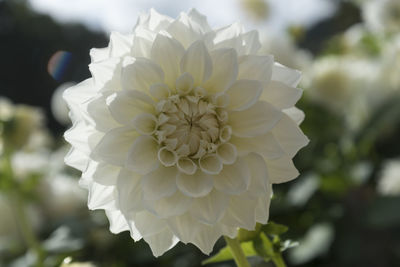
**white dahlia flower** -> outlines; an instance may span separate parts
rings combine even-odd
[[[82,171],[81,185],[89,190],[88,205],[90,209],[104,209],[110,222],[110,230],[115,233],[128,230],[134,240],[144,239],[150,246],[155,256],[161,255],[180,241],[194,244],[205,253],[210,253],[216,240],[222,235],[236,237],[237,228],[254,229],[256,222],[267,223],[272,184],[286,182],[298,176],[298,172],[293,164],[292,159],[299,149],[307,144],[308,140],[298,126],[304,114],[294,107],[303,92],[295,87],[300,80],[300,73],[274,62],[273,56],[256,54],[260,46],[257,31],[245,32],[238,23],[212,31],[205,17],[194,10],[182,14],[175,20],[151,10],[149,14],[141,16],[132,33],[127,35],[112,33],[108,48],[91,50],[92,62],[89,67],[93,77],[65,91],[64,96],[71,110],[72,128],[66,132],[65,138],[73,146],[66,158],[66,163]]]
[[[390,160],[385,162],[382,170],[380,176],[377,187],[378,192],[382,195],[391,196],[396,196],[400,195],[400,159],[393,159],[395,160]]]

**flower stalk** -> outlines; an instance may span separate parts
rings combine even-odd
[[[224,238],[227,244],[230,249],[233,256],[235,262],[238,267],[250,267],[250,265],[247,260],[243,250],[241,246],[239,241],[236,239],[232,239],[226,236],[224,236]]]

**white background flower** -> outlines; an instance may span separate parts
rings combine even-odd
[[[382,170],[378,183],[378,187],[377,188],[378,192],[382,194],[383,195],[400,195],[400,159],[395,159],[397,160],[390,160],[386,162],[385,163]]]
[[[273,55],[257,55],[260,45],[257,31],[246,32],[238,22],[216,30],[211,29],[205,17],[195,10],[182,14],[175,20],[151,10],[149,14],[141,16],[132,33],[127,35],[112,32],[108,48],[91,50],[92,62],[89,67],[93,77],[67,90],[64,95],[71,111],[72,127],[64,136],[73,147],[65,159],[68,164],[82,171],[81,185],[89,190],[89,209],[104,209],[110,221],[110,230],[115,233],[129,230],[134,241],[143,238],[157,257],[180,241],[194,244],[205,253],[210,253],[216,240],[223,234],[234,238],[238,227],[253,230],[257,221],[265,224],[268,220],[271,185],[292,180],[299,175],[291,159],[308,141],[298,126],[305,115],[294,106],[303,91],[296,88],[301,73],[274,62]]]

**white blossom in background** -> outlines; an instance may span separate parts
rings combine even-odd
[[[291,159],[309,141],[297,125],[304,119],[304,114],[294,106],[303,92],[295,87],[300,79],[300,73],[275,62],[273,56],[256,54],[261,47],[257,31],[246,32],[238,22],[213,31],[208,24],[206,17],[193,10],[174,19],[151,10],[149,14],[141,15],[132,33],[125,35],[113,32],[108,48],[91,49],[92,62],[89,67],[93,77],[65,91],[64,96],[69,106],[73,127],[65,133],[65,138],[73,146],[65,160],[67,164],[82,171],[80,184],[89,190],[89,209],[104,209],[110,222],[110,230],[114,233],[129,230],[134,240],[144,239],[150,246],[155,256],[159,256],[180,241],[194,244],[205,253],[210,253],[221,234],[234,238],[239,227],[251,230],[255,228],[256,222],[267,223],[272,184],[290,181],[299,175]]]
[[[338,57],[334,56],[327,56],[316,60],[306,74],[305,83],[309,89],[307,92],[310,99],[323,105],[335,112],[345,116],[348,124],[351,128],[357,128],[363,123],[368,116],[371,109],[369,101],[374,101],[378,102],[376,97],[370,97],[376,95],[377,92],[374,92],[375,85],[377,84],[378,70],[379,65],[375,62],[364,59],[359,57],[345,56]]]
[[[392,195],[400,195],[400,159],[395,159],[397,160],[392,160],[385,162],[378,183],[377,189],[380,194],[389,196]]]
[[[379,79],[381,80],[383,87],[382,89],[386,89],[390,93],[396,93],[394,92],[400,93],[400,29],[399,34],[394,37],[386,42],[382,49],[382,56],[381,69]]]
[[[70,124],[70,120],[68,114],[69,112],[68,107],[65,101],[62,96],[64,92],[67,88],[71,87],[76,84],[72,82],[68,82],[62,84],[56,88],[52,96],[51,101],[51,107],[52,113],[55,118],[60,124],[64,125],[68,125]]]
[[[400,1],[396,0],[370,0],[362,5],[362,14],[365,22],[368,28],[373,31],[379,34],[386,33],[398,33],[400,30]]]

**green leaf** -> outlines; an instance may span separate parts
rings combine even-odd
[[[238,234],[237,238],[239,241],[240,242],[244,242],[253,240],[258,237],[260,232],[263,225],[259,223],[257,223],[254,231],[251,231],[240,228],[238,232]]]
[[[288,231],[288,227],[284,225],[275,223],[271,221],[266,224],[267,225],[262,226],[262,232],[263,232],[268,235],[280,235]]]
[[[261,233],[258,238],[257,238],[253,241],[253,245],[254,249],[260,257],[261,257],[266,261],[267,261],[274,257],[275,252],[274,251],[273,246],[271,242],[268,238],[264,233]]]
[[[202,260],[202,265],[206,265],[207,264],[220,262],[229,260],[233,260],[233,256],[229,247],[223,247],[218,253],[211,257],[203,261]],[[245,242],[241,243],[241,246],[246,257],[256,256],[258,254],[257,253],[254,249],[251,241],[247,241],[249,242]]]

